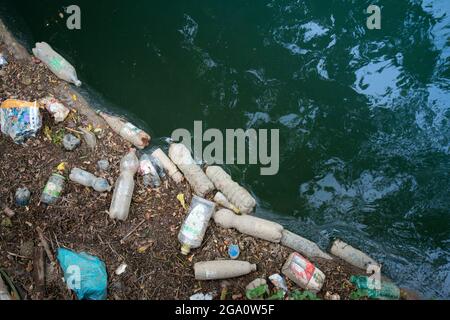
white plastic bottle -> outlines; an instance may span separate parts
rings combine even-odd
[[[128,218],[131,203],[135,185],[134,177],[139,167],[139,161],[136,155],[136,149],[131,149],[129,153],[123,158],[120,164],[120,171],[121,173],[116,183],[109,212],[109,214],[112,219],[116,219],[124,221]]]
[[[330,253],[340,258],[350,264],[361,269],[366,271],[370,265],[375,266],[380,266],[380,264],[369,256],[361,251],[355,248],[339,239],[336,239],[332,244],[330,251]]]
[[[214,183],[215,187],[224,194],[231,204],[238,208],[241,214],[249,214],[253,211],[256,204],[256,200],[252,197],[248,191],[232,180],[231,176],[226,173],[221,167],[215,166],[211,166],[206,169],[206,174],[210,180]]]
[[[216,224],[224,228],[229,229],[233,228],[244,234],[248,235],[271,242],[278,243],[281,241],[284,227],[274,222],[255,217],[254,216],[244,215],[240,216],[227,209],[218,210],[214,215],[214,220]]]
[[[331,256],[321,250],[317,244],[311,241],[291,232],[287,230],[283,230],[283,236],[281,240],[281,244],[312,259],[317,257],[329,260],[333,259]]]
[[[179,233],[178,238],[181,244],[181,251],[183,255],[188,255],[192,249],[198,248],[200,247],[209,224],[209,222],[215,210],[215,204],[205,199],[195,196],[194,196],[192,200],[189,212],[187,217],[183,224]]]
[[[214,190],[214,186],[213,184],[203,171],[200,166],[196,164],[190,152],[186,146],[182,144],[171,144],[169,151],[169,157],[182,172],[193,189],[196,194],[202,197]]]
[[[36,47],[32,49],[34,56],[46,64],[53,73],[58,77],[63,80],[76,85],[77,86],[81,86],[81,81],[79,81],[75,68],[66,60],[59,54],[52,49],[48,44],[44,42],[39,42],[41,43],[36,43]]]
[[[217,280],[228,279],[243,276],[257,270],[257,266],[248,262],[244,261],[228,260],[219,260],[215,261],[199,262],[194,265],[195,279],[204,281],[209,280]]]
[[[152,153],[152,157],[153,157],[159,161],[167,173],[170,177],[176,184],[180,184],[183,180],[183,176],[176,166],[162,150],[158,148]]]
[[[287,277],[294,282],[300,287],[306,290],[311,291],[315,293],[320,292],[325,282],[325,274],[309,261],[297,253],[292,253],[285,264],[282,269],[282,273]]]
[[[137,128],[136,126],[129,122],[124,121],[120,118],[115,116],[109,115],[103,112],[99,112],[99,115],[107,122],[111,129],[122,137],[126,140],[130,142],[136,147],[140,149],[146,148],[149,144],[151,140],[150,135],[145,132],[141,129]]]

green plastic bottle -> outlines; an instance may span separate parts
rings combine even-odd
[[[394,283],[383,281],[381,281],[381,288],[376,288],[375,281],[366,276],[351,276],[350,280],[358,289],[367,292],[368,297],[372,299],[387,300],[400,300],[400,290]]]

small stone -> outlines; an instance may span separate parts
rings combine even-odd
[[[12,222],[10,218],[4,218],[1,223],[2,228],[3,227],[7,227],[6,228],[12,227]]]
[[[20,248],[20,254],[21,256],[29,258],[32,257],[34,250],[34,242],[32,241],[27,241],[22,244]]]
[[[28,188],[24,187],[25,188],[20,188],[16,191],[15,196],[15,201],[17,206],[19,206],[24,207],[28,205],[30,200],[31,194],[31,193]]]
[[[81,143],[80,139],[71,134],[66,134],[63,139],[63,144],[64,148],[68,151],[74,151]]]
[[[32,84],[32,80],[29,76],[25,76],[21,79],[21,83],[26,86],[28,86]]]
[[[98,161],[97,164],[97,169],[100,171],[108,171],[110,166],[110,164],[108,160],[103,160],[105,159]]]

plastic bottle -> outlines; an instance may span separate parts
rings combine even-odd
[[[113,131],[120,135],[121,137],[130,142],[139,149],[143,149],[147,147],[150,143],[151,139],[150,135],[135,126],[129,122],[125,122],[120,118],[115,116],[109,115],[103,112],[99,112],[99,115],[106,121]]]
[[[351,276],[350,280],[357,288],[366,292],[368,297],[372,299],[389,300],[399,300],[401,295],[400,289],[392,282],[382,281],[376,284],[375,280],[370,278],[366,276]]]
[[[134,177],[139,167],[139,161],[136,155],[136,149],[131,149],[129,153],[123,158],[120,164],[120,171],[121,173],[116,183],[110,208],[109,214],[112,219],[116,219],[124,221],[128,218],[131,203],[135,185]]]
[[[322,288],[325,282],[325,276],[323,272],[317,268],[308,260],[297,253],[292,253],[285,264],[282,269],[282,273],[287,277],[294,282],[300,287],[306,290],[311,291],[315,293],[319,292]]]
[[[361,269],[366,271],[370,265],[376,266],[380,266],[380,264],[370,257],[361,251],[352,247],[341,240],[337,238],[332,244],[330,251],[330,253],[340,258],[350,264]]]
[[[282,245],[290,248],[297,252],[302,254],[309,258],[313,258],[317,257],[329,260],[333,259],[331,256],[321,250],[317,244],[287,230],[283,230],[283,236],[281,240]]]
[[[220,260],[216,261],[200,262],[194,265],[195,277],[196,280],[220,280],[233,278],[243,276],[248,274],[257,270],[257,266],[248,262],[243,261],[229,260]]]
[[[143,182],[146,187],[150,186],[153,188],[157,188],[161,186],[161,181],[157,171],[153,164],[149,155],[145,154],[144,153],[140,159],[140,163],[139,172],[143,177]]]
[[[214,201],[221,206],[227,209],[231,210],[237,214],[240,214],[240,210],[235,206],[229,202],[225,195],[220,192],[217,192],[214,198]]]
[[[86,187],[92,187],[95,191],[100,192],[106,192],[111,190],[111,187],[106,179],[103,178],[99,178],[92,174],[84,170],[77,168],[73,168],[69,176],[69,179],[74,182],[82,185]]]
[[[224,194],[229,201],[231,203],[238,208],[241,214],[249,214],[253,211],[256,204],[256,200],[252,197],[248,191],[232,180],[231,176],[226,173],[221,167],[216,166],[212,166],[207,168],[206,173],[209,178],[214,184],[216,188]]]
[[[275,243],[279,243],[282,237],[283,227],[277,223],[252,216],[247,215],[239,216],[227,209],[218,210],[214,215],[214,220],[217,225],[227,229],[233,228],[244,234]]]
[[[175,163],[184,175],[196,194],[202,197],[214,190],[214,185],[209,179],[203,171],[199,165],[197,165],[192,157],[190,152],[186,146],[182,144],[171,144],[169,151],[169,156],[171,160]]]
[[[159,159],[154,157],[155,156],[150,155],[150,160],[153,165],[155,168],[158,174],[161,179],[165,179],[166,178],[166,174],[164,168],[164,167]]]
[[[45,204],[50,205],[55,204],[59,199],[61,195],[65,185],[66,178],[60,174],[58,173],[53,173],[49,179],[47,183],[41,196],[41,202]]]
[[[66,60],[59,54],[52,49],[48,44],[44,42],[39,42],[41,43],[36,43],[36,47],[32,49],[34,55],[45,64],[46,64],[53,73],[58,77],[63,80],[76,85],[77,86],[81,86],[82,83],[78,79],[76,71],[74,67]]]
[[[160,149],[156,149],[152,154],[152,157],[158,160],[161,164],[167,173],[170,177],[172,179],[176,182],[174,183],[180,184],[183,180],[183,176],[176,166],[175,165],[164,152]]]
[[[0,273],[0,301],[7,301],[12,300],[12,298],[7,287],[2,278]]]
[[[187,217],[183,224],[179,233],[178,238],[181,244],[181,251],[183,255],[188,255],[192,249],[198,248],[200,247],[209,224],[209,222],[215,210],[215,205],[214,203],[196,196],[194,196],[192,200],[189,212]]]

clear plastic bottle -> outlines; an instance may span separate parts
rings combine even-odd
[[[166,177],[166,173],[163,165],[159,159],[151,155],[150,154],[150,158],[151,162],[155,168],[158,174],[161,179],[165,179]]]
[[[183,176],[176,166],[162,150],[158,148],[152,153],[152,157],[156,159],[160,162],[167,173],[175,182],[176,184],[180,184],[183,180]]]
[[[103,112],[98,112],[101,117],[107,122],[111,129],[122,137],[126,140],[130,142],[136,147],[140,149],[146,148],[149,144],[151,140],[150,135],[135,126],[129,122],[125,122],[120,118],[115,116],[109,115]]]
[[[155,167],[154,167],[150,156],[146,154],[143,154],[140,159],[140,163],[139,172],[143,177],[143,180],[144,186],[148,187],[149,186],[153,188],[157,188],[161,186],[161,180]]]
[[[47,183],[41,196],[41,202],[45,204],[50,205],[55,204],[59,199],[64,188],[66,179],[65,177],[58,173],[53,173],[51,177],[49,179]]]
[[[92,187],[95,191],[99,192],[103,192],[110,191],[111,187],[106,179],[97,177],[94,175],[84,170],[77,168],[73,168],[69,177],[69,179],[74,182],[82,185],[86,187]]]
[[[131,203],[135,185],[134,177],[139,167],[139,161],[136,155],[136,149],[131,149],[129,153],[122,159],[120,166],[120,171],[121,173],[116,183],[110,208],[109,214],[112,219],[116,219],[124,221],[128,218]]]
[[[209,224],[209,222],[215,210],[215,204],[205,199],[195,196],[194,196],[192,200],[188,216],[184,222],[179,233],[178,238],[182,246],[181,251],[183,255],[188,255],[192,249],[198,248],[200,247]]]
[[[32,50],[34,55],[45,64],[46,64],[53,73],[58,77],[63,80],[76,85],[77,86],[81,86],[81,82],[78,78],[75,68],[65,59],[59,54],[52,49],[48,44],[44,42],[39,42],[41,43],[36,43],[36,47]]]

